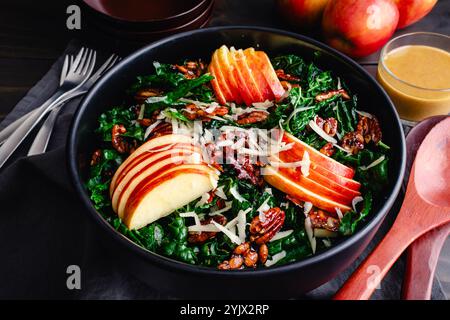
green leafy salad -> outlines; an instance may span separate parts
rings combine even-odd
[[[124,101],[102,114],[98,120],[98,147],[92,154],[90,173],[86,186],[95,209],[119,232],[143,248],[181,262],[227,270],[270,267],[295,262],[323,251],[355,233],[373,211],[373,206],[389,178],[389,146],[383,143],[381,127],[375,115],[360,110],[357,95],[336,75],[299,56],[291,54],[267,58],[263,51],[229,49],[225,47],[217,50],[208,64],[200,60],[185,60],[178,64],[153,62],[154,71],[150,75],[140,76],[127,92]],[[200,160],[200,164],[171,164],[169,148],[176,148]],[[189,144],[178,136],[190,136]]]

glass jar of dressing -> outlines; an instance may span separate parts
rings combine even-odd
[[[377,79],[385,89],[394,103],[401,118],[408,121],[415,122],[436,115],[445,115],[450,113],[450,36],[424,32],[418,32],[399,36],[388,42],[382,50],[378,67]]]

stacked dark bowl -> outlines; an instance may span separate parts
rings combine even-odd
[[[214,5],[214,0],[101,0],[83,0],[82,5],[84,10],[87,14],[90,29],[102,32],[107,36],[136,43],[147,43],[153,41],[178,33],[198,29],[207,25],[211,17]]]

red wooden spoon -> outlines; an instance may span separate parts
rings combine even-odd
[[[450,232],[450,222],[427,233],[412,243],[408,249],[407,254],[406,269],[403,283],[402,298],[409,300],[430,300],[434,276],[441,250]],[[448,116],[434,116],[421,122],[412,129],[409,133],[406,140],[408,153],[407,154],[407,171],[412,166],[417,150],[425,137],[435,125]]]
[[[371,295],[393,264],[410,244],[425,233],[450,221],[450,116],[435,126],[426,137],[419,149],[413,165],[404,200],[402,207],[391,229],[381,242],[351,276],[335,296],[334,299],[369,299]]]

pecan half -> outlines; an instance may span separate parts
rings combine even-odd
[[[258,252],[251,247],[249,242],[246,242],[239,245],[234,249],[230,260],[223,261],[218,267],[219,269],[224,270],[230,270],[238,269],[244,266],[249,267],[256,268],[259,258]],[[267,256],[266,259],[267,261]]]
[[[348,100],[350,97],[348,93],[347,93],[345,89],[341,89],[337,90],[332,90],[318,94],[315,98],[316,102],[320,102],[326,100],[327,100],[337,95],[342,95],[343,98]]]
[[[277,77],[281,80],[290,81],[299,82],[301,79],[298,77],[290,74],[284,73],[286,72],[282,69],[277,69],[276,72]]]
[[[266,243],[271,240],[276,233],[281,229],[284,223],[285,217],[285,212],[278,207],[270,209],[263,214],[263,221],[259,215],[254,217],[250,225],[250,234],[251,232],[250,240],[255,243],[260,245]]]
[[[364,139],[362,135],[360,133],[356,132],[349,132],[344,135],[344,136],[341,141],[341,146],[346,150],[352,153],[353,154],[357,154],[360,150],[364,149]]]
[[[244,114],[239,116],[237,121],[236,122],[240,125],[244,125],[256,123],[265,121],[268,117],[268,113],[264,111],[252,111],[252,112]]]
[[[196,106],[195,104],[190,104],[185,106],[185,110],[183,112],[186,118],[187,118],[192,121],[197,119],[201,119],[203,121],[209,121],[212,119],[208,117],[215,116],[222,116],[227,115],[229,111],[227,107],[223,106],[219,106],[209,113],[205,110]]]
[[[115,124],[112,129],[112,145],[118,152],[123,154],[131,151],[132,150],[132,146],[128,143],[122,135],[123,134],[127,132],[126,128],[123,125],[119,124]]]
[[[135,95],[135,100],[140,103],[143,103],[150,97],[160,96],[164,93],[160,90],[155,88],[143,88],[145,89],[140,89]]]
[[[192,79],[197,78],[203,74],[205,72],[206,68],[205,64],[200,60],[196,61],[188,61],[186,62],[182,65],[174,65],[175,70],[176,69],[180,72],[188,79]]]
[[[360,118],[358,122],[356,131],[362,135],[366,144],[372,141],[376,144],[381,140],[382,136],[382,132],[378,121],[375,117],[371,118],[360,116]]]
[[[215,237],[217,233],[218,232],[189,232],[188,241],[189,243],[193,243],[198,244],[203,243],[210,239]],[[226,217],[220,215],[216,215],[216,216],[205,219],[205,220],[201,221],[201,225],[206,225],[211,224],[213,220],[214,221],[222,225],[225,225],[227,221]]]
[[[325,144],[320,150],[321,153],[329,157],[331,157],[335,152],[334,147],[332,143],[329,142]]]
[[[268,256],[268,246],[266,244],[262,244],[259,248],[258,253],[260,262],[264,265],[267,260]]]
[[[90,163],[91,166],[94,166],[99,163],[102,156],[102,154],[101,149],[97,149],[92,155]]]
[[[338,219],[332,216],[326,212],[322,210],[316,209],[318,210],[311,210],[309,214],[309,216],[311,220],[312,225],[314,228],[318,228],[325,229],[331,231],[336,232],[340,229],[339,228],[340,223]]]
[[[338,122],[337,121],[335,118],[331,117],[326,119],[322,119],[321,117],[317,116],[315,121],[318,126],[326,133],[331,136],[332,136],[336,135]]]

